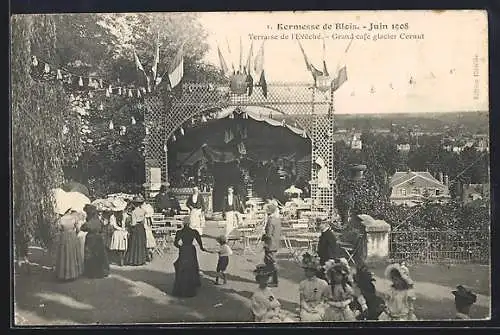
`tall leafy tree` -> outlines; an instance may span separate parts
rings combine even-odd
[[[13,16],[12,21],[11,67],[12,107],[12,174],[14,233],[17,258],[26,256],[28,244],[34,240],[46,246],[52,241],[53,231],[53,201],[50,190],[63,181],[62,166],[76,160],[81,150],[79,138],[78,120],[73,112],[69,101],[61,86],[35,81],[31,75],[31,55],[35,53],[48,59],[52,58],[56,40],[56,27],[51,16]]]

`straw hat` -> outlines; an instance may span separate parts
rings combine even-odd
[[[391,274],[393,271],[397,271],[400,275],[403,280],[409,285],[413,285],[414,283],[410,276],[409,271],[406,265],[402,265],[398,263],[393,263],[395,264],[390,264],[385,270],[385,275],[387,279],[391,279]]]
[[[113,211],[122,211],[126,209],[127,203],[125,200],[118,198],[114,198],[116,199],[111,199],[111,201],[110,201],[112,206],[111,209]]]
[[[253,271],[256,277],[263,277],[271,275],[271,271],[269,270],[267,265],[263,264],[258,264],[254,270]]]
[[[317,257],[310,254],[306,252],[302,257],[302,262],[301,267],[304,269],[308,269],[319,270],[320,266],[319,261]]]
[[[131,201],[135,203],[143,203],[145,201],[142,195],[136,195],[136,197],[135,195]]]

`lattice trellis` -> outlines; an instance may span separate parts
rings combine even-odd
[[[229,91],[229,85],[219,86],[208,84],[183,84],[181,98],[173,98],[171,106],[167,106],[165,101],[159,97],[149,97],[146,101],[145,123],[147,128],[145,145],[146,161],[146,186],[151,183],[150,168],[161,168],[162,182],[168,182],[168,142],[174,136],[180,136],[179,129],[203,114],[213,113],[226,108],[234,108],[244,112],[245,108],[256,107],[264,115],[305,130],[312,143],[312,180],[311,195],[313,199],[313,210],[326,211],[330,217],[334,211],[334,202],[333,139],[332,135],[334,123],[333,112],[333,96],[330,91],[323,93],[314,88],[308,83],[269,83],[268,88],[268,97],[264,97],[261,87],[254,87],[252,96],[233,94]],[[322,157],[328,169],[329,188],[317,188],[317,171],[314,167],[314,163],[318,157]]]

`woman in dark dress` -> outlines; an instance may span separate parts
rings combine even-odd
[[[202,251],[209,252],[203,246],[201,237],[197,230],[190,228],[190,218],[188,215],[184,220],[184,227],[176,233],[174,244],[179,250],[179,254],[178,259],[174,262],[175,274],[175,279],[173,291],[173,295],[179,297],[194,297],[196,294],[197,288],[201,286],[199,271],[199,266],[196,249],[193,244],[193,240],[196,240]]]
[[[103,278],[109,276],[110,269],[104,239],[102,234],[103,224],[99,219],[96,207],[92,205],[85,205],[84,210],[87,214],[86,224],[85,222],[80,229],[87,232],[85,240],[84,257],[84,275],[90,278]]]
[[[132,201],[134,207],[135,207],[131,214],[131,218],[129,230],[129,235],[128,248],[125,257],[125,264],[128,265],[137,266],[144,265],[148,259],[148,255],[146,235],[145,227],[144,226],[146,218],[146,211],[140,206],[144,203],[144,199],[140,196],[136,196]]]

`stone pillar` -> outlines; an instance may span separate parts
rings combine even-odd
[[[382,220],[376,220],[368,215],[358,215],[360,222],[360,227],[364,237],[362,241],[362,245],[360,247],[360,258],[366,262],[386,260],[389,256],[389,248],[391,227],[388,223]]]

